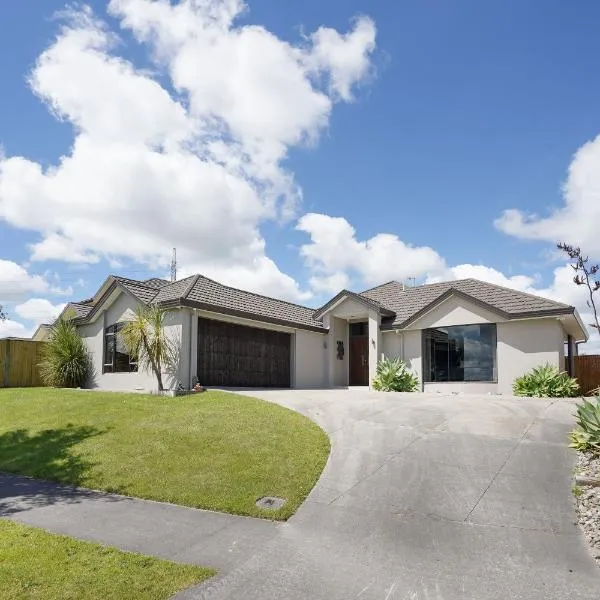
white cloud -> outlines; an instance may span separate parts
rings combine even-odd
[[[597,232],[597,224],[600,220],[600,135],[593,140],[585,144],[576,152],[569,167],[567,179],[563,187],[564,205],[554,210],[546,217],[533,214],[524,214],[521,210],[513,209],[506,210],[495,222],[496,227],[505,233],[519,238],[541,240],[553,243],[565,241],[581,246],[585,251],[600,258],[600,237]]]
[[[13,320],[8,319],[4,321],[0,321],[0,339],[7,337],[13,337],[30,338],[33,334],[35,328],[28,328],[23,324]]]
[[[493,268],[482,265],[464,264],[446,268],[446,269],[434,275],[429,275],[425,283],[432,283],[462,279],[473,278],[521,291],[534,293],[535,285],[538,278],[534,276],[524,275],[506,276],[501,272]]]
[[[191,263],[178,270],[178,278],[182,278],[193,274],[200,273],[223,284],[258,293],[298,302],[304,302],[312,298],[312,293],[306,290],[302,290],[296,281],[291,277],[281,272],[273,261],[265,255],[248,264],[241,260],[236,264],[231,265],[205,262]]]
[[[58,317],[66,305],[65,303],[54,305],[47,299],[39,298],[31,298],[23,303],[19,304],[14,307],[14,312],[21,318],[32,322],[36,325],[43,323],[51,323]]]
[[[26,269],[14,262],[6,260],[0,259],[0,303],[10,303],[19,300],[32,293],[43,293],[51,291],[48,283],[42,276],[29,274]]]
[[[350,277],[344,272],[339,272],[328,275],[318,276],[314,276],[309,279],[309,283],[312,290],[317,294],[323,294],[334,295],[338,293],[342,290],[350,288]]]
[[[108,7],[122,29],[129,29],[155,62],[155,73],[141,70],[120,55],[119,37],[93,16],[90,9],[71,11],[55,42],[40,56],[29,78],[31,88],[56,116],[74,125],[75,138],[70,152],[49,169],[19,155],[0,159],[0,217],[15,227],[40,232],[41,240],[32,245],[32,261],[56,260],[84,263],[127,258],[153,265],[167,265],[171,248],[176,245],[182,265],[205,265],[223,274],[228,283],[268,290],[277,289],[295,300],[306,296],[267,256],[259,225],[267,220],[291,216],[301,199],[301,191],[284,165],[289,148],[318,141],[336,101],[351,99],[353,86],[363,80],[371,69],[370,55],[374,48],[375,26],[365,17],[357,19],[348,35],[322,28],[296,46],[280,39],[261,26],[242,26],[236,21],[247,7],[237,0],[191,0],[178,3],[144,0],[112,0]]]
[[[313,43],[313,50],[310,56],[309,65],[313,66],[317,71],[328,74],[330,81],[330,90],[344,100],[348,101],[352,100],[352,87],[367,75],[371,67],[365,48],[370,52],[375,49],[376,28],[372,20],[365,17],[356,20],[355,28],[347,34],[342,34],[331,28],[321,27],[309,37]]]
[[[355,230],[346,219],[322,214],[309,213],[299,219],[296,228],[310,236],[311,242],[301,246],[300,253],[307,265],[314,274],[311,280],[314,290],[333,292],[333,286],[343,282],[346,286],[353,279],[359,285],[371,286],[393,279],[402,280],[442,271],[445,267],[444,260],[431,248],[424,246],[411,246],[392,234],[382,233],[363,241],[357,239]]]

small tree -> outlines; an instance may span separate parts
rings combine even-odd
[[[80,387],[84,385],[92,371],[90,357],[84,342],[76,328],[69,319],[59,318],[52,326],[48,340],[42,347],[42,361],[39,366],[41,378],[46,385],[54,387]]]
[[[164,328],[165,310],[153,305],[140,306],[136,311],[134,320],[128,322],[120,332],[121,338],[130,355],[136,358],[140,366],[146,370],[152,372],[156,378],[159,391],[164,391],[162,376],[163,368],[168,367],[172,361],[173,353],[173,344],[166,334]]]
[[[587,305],[592,310],[594,322],[589,325],[600,333],[600,324],[596,307],[594,294],[600,290],[600,280],[596,277],[600,270],[599,264],[590,264],[589,257],[583,255],[580,248],[566,243],[558,243],[557,247],[568,255],[572,262],[571,266],[575,272],[573,280],[576,285],[581,286],[586,286],[588,291],[588,296]]]

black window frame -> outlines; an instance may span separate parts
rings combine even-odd
[[[443,327],[426,328],[422,330],[423,382],[427,383],[466,383],[498,383],[497,327],[496,323],[478,323]],[[474,337],[465,335],[465,330],[479,328],[480,338],[482,328],[486,328],[488,332],[486,336],[490,340],[491,354],[486,357],[491,360],[491,366],[477,366],[471,367],[467,366],[469,359],[465,354],[464,340]],[[438,341],[440,353],[444,355],[444,335],[447,340],[447,365],[444,378],[444,364],[431,364],[431,359],[436,355],[438,348],[428,345],[435,335],[443,339]],[[469,369],[487,370],[492,376],[479,378],[473,376],[466,378],[464,373]],[[462,339],[457,333],[459,329],[463,330],[462,334],[463,345],[456,344],[453,351],[451,347],[451,341]],[[462,373],[462,378],[456,377],[457,373]],[[462,364],[456,364],[462,359]],[[456,362],[453,366],[452,359]]]
[[[121,322],[109,326],[104,329],[103,342],[103,360],[102,373],[131,373],[138,372],[138,361],[129,354],[121,353],[117,352],[117,338],[120,332],[127,323]],[[126,361],[119,359],[119,355],[128,356]],[[109,349],[109,343],[112,339],[113,347]],[[109,351],[112,352],[112,358],[108,357]]]

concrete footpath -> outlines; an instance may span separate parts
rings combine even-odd
[[[270,599],[493,600],[599,600],[600,572],[590,555],[576,523],[571,487],[574,458],[564,442],[572,423],[573,403],[569,401],[533,400],[495,397],[385,394],[347,390],[293,391],[246,392],[300,411],[319,423],[331,435],[332,453],[320,481],[296,514],[286,523],[274,523],[85,491],[11,476],[0,476],[0,515],[50,530],[171,559],[216,567],[220,574],[206,583],[177,595],[177,599]]]

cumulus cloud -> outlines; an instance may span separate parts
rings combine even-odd
[[[10,303],[21,300],[28,295],[34,293],[44,293],[53,291],[51,287],[45,278],[39,275],[32,275],[22,266],[12,261],[0,259],[0,303]]]
[[[31,298],[24,302],[15,306],[14,311],[21,318],[32,322],[36,325],[43,323],[51,323],[58,317],[66,305],[65,303],[53,305],[49,300],[42,298]]]
[[[564,205],[553,210],[548,216],[528,214],[516,209],[508,209],[495,222],[496,227],[505,233],[523,239],[543,240],[553,243],[565,241],[579,245],[591,254],[600,256],[600,237],[597,233],[597,224],[600,220],[600,135],[593,140],[583,145],[575,154],[568,170],[568,175],[563,187]]]
[[[309,235],[311,242],[301,246],[300,253],[309,268],[314,274],[311,280],[314,291],[339,291],[340,287],[334,288],[341,283],[347,285],[353,281],[358,285],[372,286],[392,279],[403,280],[412,276],[419,277],[429,273],[436,273],[445,269],[445,262],[437,252],[426,246],[412,246],[402,241],[395,234],[381,233],[367,240],[357,240],[356,231],[346,219],[322,214],[310,213],[299,218],[296,228]]]
[[[108,7],[121,31],[112,31],[86,7],[70,12],[55,41],[41,54],[29,77],[30,87],[56,117],[73,125],[75,137],[70,152],[48,168],[23,156],[0,157],[0,218],[15,227],[39,232],[41,239],[30,247],[33,261],[57,260],[84,263],[126,258],[152,265],[167,264],[171,247],[177,246],[180,263],[214,275],[223,282],[263,291],[277,290],[295,300],[307,295],[267,257],[260,227],[266,220],[290,218],[301,201],[301,191],[285,164],[289,148],[316,143],[337,101],[351,101],[354,89],[372,70],[371,56],[375,46],[375,26],[366,16],[356,19],[346,34],[322,27],[294,46],[260,26],[241,24],[240,19],[247,7],[239,0],[190,0],[179,2],[140,0],[112,0]],[[153,71],[143,70],[119,54],[123,31],[131,33],[153,61]]]
[[[0,338],[11,337],[15,337],[28,338],[32,336],[35,328],[27,327],[21,323],[10,319],[4,321],[0,321]]]
[[[462,264],[450,267],[433,275],[428,275],[426,279],[426,283],[432,283],[455,280],[473,278],[521,291],[534,293],[535,285],[539,278],[535,276],[525,275],[521,275],[507,276],[501,272],[493,268],[483,265]]]

